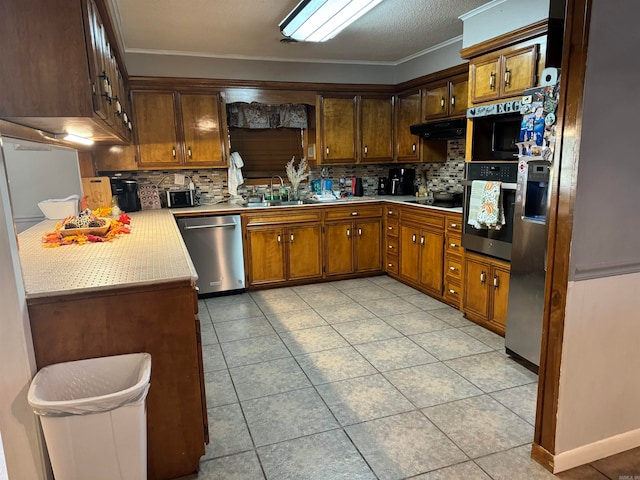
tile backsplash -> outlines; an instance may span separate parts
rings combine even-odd
[[[227,180],[227,169],[202,169],[200,170],[141,171],[132,171],[122,172],[122,177],[137,180],[139,184],[154,184],[162,188],[168,188],[174,185],[174,174],[180,174],[191,179],[196,186],[200,196],[200,203],[205,204],[228,199]],[[443,163],[430,163],[404,164],[405,168],[416,168],[416,182],[420,182],[424,172],[426,176],[428,189],[437,191],[441,190],[456,191],[462,189],[461,184],[464,178],[465,139],[448,141],[447,161]],[[325,169],[326,177],[333,181],[334,188],[338,188],[341,177],[345,179],[345,189],[351,192],[351,178],[356,177],[361,177],[363,182],[364,195],[377,195],[377,188],[378,178],[388,176],[389,168],[396,168],[399,164],[382,164],[380,165],[348,165],[324,166],[311,166],[309,179],[301,184],[300,191],[301,196],[310,194],[308,181],[321,178],[322,169]],[[239,194],[247,195],[248,189],[246,185],[242,185],[238,190]],[[119,172],[99,172],[110,176]],[[184,182],[188,184],[188,179]]]

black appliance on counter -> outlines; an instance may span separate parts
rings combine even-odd
[[[389,192],[389,181],[388,177],[379,177],[378,180],[378,195],[387,195]]]
[[[413,195],[414,193],[415,169],[397,168],[391,168],[389,171],[389,184],[388,193],[392,195]]]
[[[125,212],[132,212],[141,210],[141,204],[138,192],[138,186],[136,180],[124,179],[117,177],[110,178],[110,181],[112,194],[115,198],[117,204],[120,209]]]
[[[514,215],[516,199],[516,183],[518,175],[518,161],[505,162],[470,162],[466,164],[466,172],[464,184],[464,195],[462,241],[462,246],[467,250],[510,261],[514,228]],[[502,206],[504,210],[505,224],[499,230],[483,228],[478,229],[468,223],[471,187],[473,180],[497,181],[502,182],[501,188]]]

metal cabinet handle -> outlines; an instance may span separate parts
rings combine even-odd
[[[364,149],[364,154],[367,155],[368,153],[368,148],[365,144]]]
[[[294,243],[294,234],[290,234],[290,242],[293,243]]]
[[[425,237],[423,236],[421,236],[421,240],[420,242],[421,246],[424,246],[425,244]]]
[[[493,279],[493,283],[494,289],[495,291],[499,286],[499,278],[496,274]]]
[[[415,153],[416,151],[416,145],[414,142],[412,145],[412,152]]]
[[[441,108],[444,112],[446,101],[445,103],[445,98],[443,95],[441,98]]]
[[[349,237],[351,236],[351,229],[349,228],[347,228],[346,232],[346,236]]]
[[[351,216],[358,216],[359,214],[359,212],[351,212]]]
[[[388,226],[388,230],[392,231],[393,229],[393,227],[392,226]]]
[[[458,295],[458,292],[452,289],[449,289],[449,293],[453,295]]]
[[[459,225],[455,223],[451,223],[453,224],[450,224],[450,227],[455,229],[459,228]]]
[[[486,272],[484,271],[482,271],[480,275],[480,280],[481,284],[485,284],[486,280]]]
[[[389,249],[393,249],[394,248],[393,245],[389,245],[388,247]]]
[[[511,72],[508,68],[505,72],[504,77],[504,86],[506,87],[510,86],[510,80]]]
[[[452,248],[459,248],[459,245],[454,243],[450,243],[449,247],[450,246]]]
[[[412,242],[415,244],[417,240],[417,236],[418,235],[414,234],[412,236]]]
[[[175,160],[176,157],[176,150],[175,146],[173,147],[172,148],[172,155]]]
[[[281,242],[281,236],[279,233],[277,236],[277,243],[280,244]]]
[[[327,145],[326,150],[326,155],[328,158],[329,154],[329,148]]]
[[[451,99],[451,104],[454,108],[455,106],[455,96],[452,96]]]
[[[458,269],[458,268],[451,266],[449,267],[450,271],[457,271]]]
[[[362,228],[358,228],[358,236],[361,237],[362,235]]]
[[[190,158],[192,158],[192,150],[190,146],[187,149],[189,159]]]
[[[391,268],[393,267],[393,264],[392,263],[388,263],[388,267]]]
[[[115,98],[115,106],[116,114],[117,116],[121,116],[122,112],[122,107],[120,102],[117,96]]]
[[[495,89],[495,80],[496,74],[495,72],[491,72],[490,77],[489,87],[491,90]]]
[[[388,210],[388,215],[394,215],[394,212],[392,210]]]

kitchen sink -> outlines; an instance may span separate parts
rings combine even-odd
[[[248,202],[242,206],[249,208],[254,208],[276,206],[290,206],[308,204],[314,203],[309,201],[301,200],[291,200],[287,201],[273,200],[266,200],[268,201],[256,202]]]

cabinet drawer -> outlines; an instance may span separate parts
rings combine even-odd
[[[443,295],[446,302],[456,308],[460,309],[461,302],[462,298],[462,289],[460,281],[453,280],[449,278],[445,278],[444,295]]]
[[[385,215],[386,215],[388,219],[395,218],[399,218],[399,208],[396,206],[386,206],[384,207]]]
[[[450,278],[454,279],[461,280],[462,276],[462,262],[457,258],[446,256],[445,259],[445,275]]]
[[[386,246],[386,250],[387,254],[396,255],[398,254],[398,239],[396,238],[387,238]]]
[[[444,228],[445,220],[445,215],[431,211],[426,211],[426,209],[421,207],[403,207],[402,214],[402,222],[413,222],[421,226],[430,226],[442,229]]]
[[[311,207],[302,211],[299,207],[288,209],[280,209],[276,212],[270,211],[265,211],[247,214],[243,214],[246,226],[272,224],[285,224],[311,222],[319,222],[321,219],[321,211],[315,207]]]
[[[399,225],[397,220],[389,219],[388,219],[386,223],[386,229],[385,229],[387,237],[391,236],[396,237],[398,236]]]
[[[461,245],[461,235],[457,234],[447,234],[446,239],[446,247],[445,251],[447,255],[454,255],[461,256],[463,252],[463,249]]]
[[[382,217],[382,208],[380,205],[370,206],[361,206],[355,205],[351,207],[337,207],[339,208],[328,207],[325,211],[325,220],[329,221],[334,220],[339,220],[359,218]]]
[[[398,257],[397,255],[387,255],[385,262],[385,271],[392,274],[398,275],[399,272]]]
[[[446,229],[448,233],[456,234],[455,233],[461,234],[462,230],[462,215],[446,215]]]

